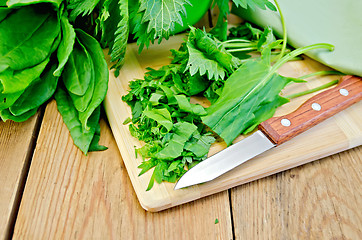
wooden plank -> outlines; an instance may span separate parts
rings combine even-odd
[[[0,198],[0,239],[6,239],[10,237],[17,212],[20,199],[25,178],[27,174],[30,160],[34,145],[33,143],[37,134],[37,126],[39,123],[39,114],[34,115],[36,116],[31,117],[28,121],[20,123],[16,123],[12,121],[0,122],[0,181],[1,185]]]
[[[235,188],[231,190],[232,209],[233,213],[236,239],[362,239],[362,214],[361,210],[362,202],[362,146],[355,148],[294,169],[290,170]]]
[[[161,45],[153,45],[139,56],[135,43],[128,46],[125,63],[121,70],[120,75],[116,78],[111,70],[109,88],[105,101],[105,109],[114,135],[128,171],[130,178],[139,200],[144,208],[150,211],[158,211],[206,196],[285,170],[358,146],[362,144],[362,127],[360,123],[362,119],[362,101],[356,104],[284,144],[261,155],[222,176],[214,181],[184,189],[174,191],[174,184],[166,183],[156,184],[151,191],[145,191],[152,173],[152,170],[138,177],[140,171],[138,167],[142,160],[141,156],[136,159],[134,147],[141,147],[143,143],[139,141],[130,134],[128,125],[123,124],[127,117],[131,117],[131,108],[120,98],[129,92],[128,82],[135,79],[142,79],[147,67],[158,68],[171,62],[169,48],[177,49],[185,35],[172,37]],[[330,69],[307,57],[302,61],[287,62],[279,71],[283,76],[296,77],[310,73]],[[312,77],[307,83],[290,85],[282,92],[286,95],[314,88],[337,78],[336,76]],[[292,111],[313,95],[308,95],[294,99],[278,109],[275,116],[279,116]],[[225,148],[226,144],[220,141],[212,145],[209,155],[211,155]],[[208,101],[200,102],[204,105]],[[242,140],[242,136],[235,141]]]
[[[85,156],[75,147],[53,101],[47,106],[28,177],[14,231],[14,239],[204,239],[232,239],[232,233],[229,200],[227,191],[192,203],[155,214],[147,212],[139,205],[117,147],[108,125],[102,119],[101,124],[101,143],[110,148],[103,152],[93,152]],[[216,218],[220,219],[219,224],[214,223]]]

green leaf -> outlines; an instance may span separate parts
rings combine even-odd
[[[195,142],[187,142],[185,145],[185,150],[187,150],[195,154],[195,156],[200,158],[203,157],[208,154],[209,150],[210,150],[211,144],[215,142],[215,138],[211,136],[206,135],[202,135],[204,136],[200,136]]]
[[[270,45],[277,40],[275,38],[273,32],[273,31],[271,27],[266,27],[262,33],[261,32],[260,38],[257,44],[257,47],[258,51],[262,52],[265,48],[270,48]],[[279,43],[280,42],[276,42],[275,44]]]
[[[266,82],[261,82],[269,73],[271,66],[264,60],[250,60],[241,66],[238,70],[234,72],[226,82],[221,95],[217,101],[206,110],[208,115],[202,118],[203,122],[224,139],[229,146],[235,138],[249,128],[258,124],[274,113],[277,105],[283,101],[276,101],[279,97],[279,93],[290,80],[290,79],[282,77],[275,73],[272,75],[271,79]],[[270,115],[264,115],[258,112],[263,105],[274,102],[273,106],[270,110]]]
[[[181,162],[180,159],[179,161],[175,161],[170,164],[167,170],[169,172],[171,172],[177,169],[179,166]]]
[[[166,96],[163,94],[162,94],[155,92],[156,93],[152,93],[150,98],[149,100],[152,105],[158,105],[160,100]]]
[[[196,74],[192,76],[187,72],[184,74],[177,73],[173,74],[173,80],[175,84],[175,88],[176,87],[183,93],[189,96],[197,95],[198,94],[203,92],[208,87],[210,83],[209,78],[208,80],[206,76],[203,77],[199,75],[201,74]]]
[[[4,20],[4,19],[14,10],[6,7],[1,7],[3,6],[0,2],[0,22]],[[5,0],[5,4],[6,6],[6,2]]]
[[[181,95],[175,95],[175,97],[177,101],[181,111],[182,111],[195,114],[196,115],[205,115],[207,114],[205,110],[201,105],[195,104],[191,104],[188,98],[184,95],[180,94]]]
[[[187,42],[187,46],[189,54],[189,61],[188,61],[186,70],[189,70],[191,76],[196,74],[197,72],[201,75],[207,74],[208,78],[211,79],[216,79],[216,80],[225,78],[225,70],[218,62],[205,57],[203,53],[197,49],[191,44]]]
[[[23,114],[31,110],[40,106],[50,98],[52,97],[57,87],[58,77],[56,77],[52,74],[57,65],[48,65],[47,67],[41,75],[36,81],[33,81],[31,85],[25,89],[24,93],[18,98],[14,104],[9,108],[11,113],[16,116]]]
[[[224,18],[226,18],[226,16],[230,13],[229,6],[229,2],[231,1],[227,0],[215,0],[215,2],[218,7],[220,11],[220,15]]]
[[[179,122],[175,124],[174,125],[173,134],[170,140],[165,146],[162,150],[157,153],[156,156],[158,159],[171,160],[176,158],[180,156],[183,151],[186,142],[192,135],[197,129],[197,126],[193,124],[186,122]]]
[[[142,169],[138,176],[140,176],[155,166],[156,166],[157,162],[152,160],[153,159],[147,161],[143,161],[138,167],[138,168]]]
[[[108,147],[104,146],[99,144],[101,130],[100,125],[97,125],[96,128],[95,133],[91,142],[91,143],[89,147],[89,152],[94,151],[103,151],[108,149]]]
[[[250,7],[252,9],[259,8],[265,10],[268,8],[273,11],[275,11],[277,10],[275,6],[270,2],[267,0],[232,0],[237,7],[240,6],[246,9],[246,8]]]
[[[148,26],[146,22],[142,22],[143,13],[138,11],[138,4],[134,4],[134,6],[130,5],[130,20],[129,18],[130,26],[130,30],[134,35],[134,39],[137,39],[137,44],[139,47],[139,54],[143,49],[144,47],[148,48],[150,43],[154,43],[155,38],[153,37],[155,34],[155,30],[151,30],[151,33],[147,34],[147,30]]]
[[[49,61],[49,59],[46,59],[46,60],[35,66],[30,68],[27,68],[23,70],[19,70],[13,71],[13,70],[9,68],[6,70],[0,73],[0,82],[2,83],[3,89],[2,93],[6,94],[13,93],[21,91],[24,91],[35,79],[39,78],[39,77],[45,68]]]
[[[59,87],[55,93],[55,97],[57,104],[58,110],[62,116],[63,120],[67,127],[71,135],[75,145],[85,154],[88,152],[96,131],[100,116],[100,108],[93,112],[92,116],[89,118],[88,125],[88,129],[85,129],[79,119],[79,115],[77,111],[74,106],[70,97],[63,89]]]
[[[243,133],[243,134],[247,134],[251,132],[262,122],[270,118],[274,115],[276,108],[285,104],[289,102],[289,99],[279,96],[278,96],[271,102],[266,103],[260,105],[256,112],[254,112],[254,121],[255,123],[247,128]]]
[[[0,92],[0,111],[4,109],[6,109],[10,107],[11,105],[15,103],[17,99],[21,96],[24,91],[25,90],[23,90],[18,92],[7,94],[5,94]]]
[[[100,1],[101,0],[69,0],[69,4],[67,6],[68,9],[71,9],[70,15],[69,17],[71,21],[74,21],[75,20],[77,16],[83,16],[91,14],[96,6]]]
[[[189,70],[191,75],[195,75],[198,71],[202,77],[207,71],[207,75],[209,79],[216,79],[214,80],[223,79],[229,73],[230,73],[235,69],[241,64],[240,60],[234,57],[223,48],[221,44],[218,44],[215,40],[211,38],[202,30],[191,27],[191,30],[188,39],[187,43],[187,47],[189,54],[189,59],[185,70]]]
[[[181,95],[175,95],[174,97],[176,98],[178,105],[179,106],[181,111],[192,113],[192,108],[191,104],[185,95],[179,94]]]
[[[143,114],[147,117],[152,119],[156,121],[167,129],[167,131],[170,131],[172,129],[173,125],[170,113],[166,108],[158,109],[154,108],[154,109],[143,111]]]
[[[79,96],[83,96],[86,92],[88,88],[90,81],[92,77],[92,73],[90,70],[93,64],[90,55],[81,42],[77,39],[74,44],[73,50],[68,59],[64,67],[62,77],[64,84],[68,90],[70,92],[74,94]]]
[[[89,69],[89,70],[92,76],[90,77],[90,81],[88,85],[88,87],[84,95],[82,96],[80,96],[70,93],[69,94],[72,99],[74,105],[79,112],[84,112],[87,108],[92,99],[94,91],[95,83],[93,67],[93,65],[91,69]]]
[[[104,99],[108,89],[108,84],[109,74],[107,64],[105,60],[103,52],[100,45],[97,40],[92,37],[81,30],[77,30],[77,35],[85,47],[88,52],[93,62],[95,85],[92,98],[90,103],[85,111],[79,114],[79,118],[84,127],[88,129],[87,121],[102,102]]]
[[[93,97],[95,85],[95,74],[94,69],[95,67],[92,59],[86,48],[79,42],[79,43],[82,47],[83,51],[85,52],[88,57],[88,62],[89,60],[90,65],[89,69],[87,69],[89,77],[89,81],[87,85],[84,86],[87,88],[84,94],[80,96],[81,95],[77,95],[70,92],[69,94],[72,99],[74,105],[76,109],[80,112],[84,112],[88,107]],[[79,39],[76,40],[79,41]]]
[[[9,66],[12,70],[19,70],[31,67],[44,61],[48,57],[53,46],[53,44],[60,32],[59,22],[56,13],[48,8],[42,6],[42,8],[39,7],[33,6],[26,6],[16,10],[4,20],[0,22],[0,47],[0,69],[4,69]],[[14,26],[16,26],[16,31],[14,31]]]
[[[75,41],[75,34],[73,26],[69,23],[69,21],[67,17],[63,15],[61,18],[61,32],[62,36],[61,41],[57,50],[57,56],[59,64],[59,65],[55,71],[54,70],[54,75],[56,76],[60,76],[65,65],[68,60],[69,57],[73,50],[73,46]]]
[[[128,4],[128,0],[107,0],[103,5],[103,7],[100,19],[100,26],[102,31],[101,42],[108,44],[109,48],[109,54],[111,58],[111,62],[115,62],[115,64],[111,67],[116,69],[115,75],[118,75],[119,68],[123,65],[127,44],[129,32],[129,19]]]
[[[34,108],[20,115],[16,116],[12,114],[9,110],[10,109],[5,109],[0,111],[0,116],[3,121],[10,120],[14,121],[15,122],[23,122],[27,120],[32,116],[36,114],[37,110],[37,108]]]
[[[160,184],[164,178],[164,171],[166,171],[168,167],[168,164],[162,161],[160,161],[156,166],[154,170],[154,178],[156,182]]]
[[[158,0],[152,1],[144,0],[140,0],[139,12],[144,12],[143,15],[142,22],[148,22],[147,33],[145,34],[150,34],[151,32],[154,34],[153,38],[163,37],[167,39],[172,31],[175,27],[175,23],[183,25],[182,19],[182,15],[186,16],[185,8],[184,8],[186,4],[190,4],[188,0]]]
[[[53,4],[56,8],[59,8],[63,0],[8,0],[7,3],[8,6],[13,8],[14,7],[20,7],[33,4],[44,3],[49,3]]]
[[[259,40],[261,35],[264,32],[257,28],[254,28],[250,23],[246,22],[243,24],[239,25],[235,27],[231,27],[229,30],[230,32],[228,38],[231,39],[241,39],[253,41],[254,40]]]

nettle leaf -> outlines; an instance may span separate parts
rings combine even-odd
[[[215,0],[215,2],[218,7],[220,11],[220,14],[222,18],[226,17],[230,12],[229,2],[231,1],[228,0]]]
[[[268,8],[273,11],[275,11],[277,10],[275,6],[268,0],[232,0],[237,7],[240,6],[246,9],[247,8],[249,7],[254,10],[254,9],[259,8],[265,10]]]
[[[123,65],[127,44],[129,32],[129,17],[128,0],[106,0],[101,11],[100,21],[100,25],[102,32],[101,40],[104,44],[108,44],[109,49],[109,53],[112,62],[116,63],[111,67],[116,69],[115,75],[118,76],[119,72],[119,68]]]
[[[191,44],[187,43],[188,50],[189,54],[189,60],[187,64],[187,68],[184,70],[188,70],[192,76],[198,73],[202,76],[202,75],[207,74],[208,78],[217,80],[220,79],[224,79],[226,74],[225,75],[225,70],[218,62],[205,57],[203,53],[197,49]]]
[[[224,79],[226,75],[232,72],[241,64],[240,60],[229,53],[221,46],[223,45],[217,43],[217,41],[208,36],[206,32],[203,31],[192,27],[186,44],[189,54],[189,59],[185,71],[189,69],[191,76],[199,72],[201,76],[207,73],[208,78],[217,80],[220,79]]]
[[[151,32],[147,34],[147,30],[148,26],[146,22],[142,22],[143,13],[142,12],[138,12],[138,5],[136,4],[132,7],[130,7],[130,28],[132,32],[133,35],[134,33],[134,39],[137,39],[137,44],[139,47],[139,54],[143,49],[144,47],[148,48],[150,44],[150,43],[154,43],[155,38],[153,37],[155,34],[155,30],[151,30]]]
[[[142,22],[148,22],[147,34],[154,33],[153,38],[162,37],[167,39],[170,35],[171,31],[175,30],[175,23],[183,25],[182,19],[182,15],[186,17],[185,5],[191,3],[187,0],[156,0],[152,1],[146,0],[140,0],[139,12],[143,12]],[[154,30],[154,32],[151,31]]]
[[[72,10],[69,17],[71,21],[74,21],[76,17],[81,15],[82,16],[89,15],[93,11],[96,6],[100,1],[101,0],[69,0],[69,5],[68,3],[67,8]]]

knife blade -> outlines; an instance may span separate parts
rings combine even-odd
[[[259,124],[257,131],[250,136],[213,155],[195,166],[186,172],[179,180],[176,184],[174,190],[179,189],[213,180],[258,155],[287,141],[337,113],[362,100],[362,78],[354,76],[344,76],[338,85],[314,96],[302,104],[298,109],[293,112],[283,116],[271,118]]]

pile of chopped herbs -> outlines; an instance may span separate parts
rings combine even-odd
[[[178,50],[171,50],[173,59],[171,63],[158,69],[147,69],[144,79],[134,80],[129,83],[130,92],[122,98],[132,109],[132,117],[126,120],[132,135],[145,143],[143,147],[136,149],[137,154],[141,155],[144,161],[138,166],[141,170],[140,175],[154,168],[147,190],[152,188],[155,181],[159,184],[163,181],[174,182],[180,178],[187,170],[207,157],[211,144],[220,136],[229,146],[241,134],[247,134],[254,130],[258,124],[273,116],[277,107],[289,102],[289,98],[280,96],[281,91],[287,84],[303,82],[302,78],[291,78],[279,75],[277,71],[282,65],[307,51],[322,48],[332,50],[333,46],[326,44],[316,44],[293,50],[286,48],[286,33],[283,40],[277,40],[273,34],[272,29],[268,27],[263,30],[258,29],[247,23],[243,25],[229,29],[229,35],[225,37],[225,32],[212,30],[209,32],[191,27],[187,39],[183,42]],[[193,98],[201,96],[205,98],[210,102],[206,107],[193,102]]]

